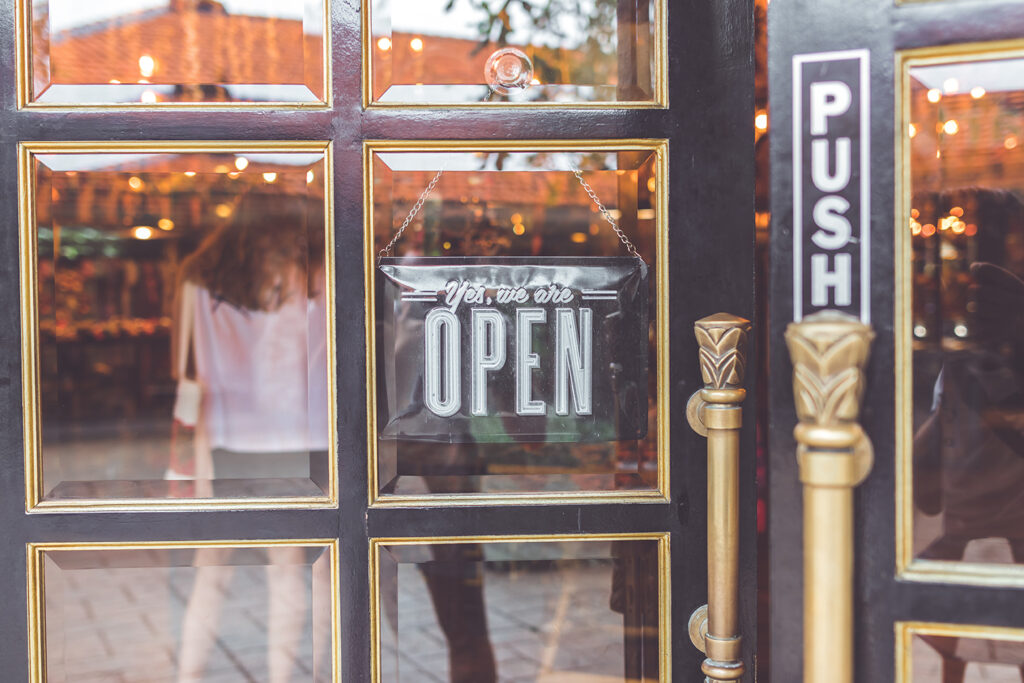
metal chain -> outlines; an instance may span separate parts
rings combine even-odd
[[[419,212],[427,199],[436,186],[444,172],[444,168],[441,168],[435,175],[425,188],[396,232],[391,240],[378,254],[378,263],[385,255],[390,254],[395,245],[409,225]]]
[[[583,178],[582,172],[579,168],[574,166],[573,173],[587,194],[597,207],[599,211],[612,228],[622,243],[626,248],[628,253],[638,259],[643,260],[636,248],[607,208],[603,204],[590,185]]]
[[[621,228],[616,220],[598,197],[593,189],[584,179],[581,170],[573,165],[572,170],[573,174],[606,221],[612,228],[630,255],[644,262],[636,247]],[[446,168],[442,167],[435,175],[425,188],[388,244],[378,253],[378,262],[390,253],[409,225],[415,218],[436,186],[444,172]]]

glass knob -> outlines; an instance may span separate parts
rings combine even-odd
[[[509,47],[496,50],[488,59],[485,66],[485,79],[489,87],[495,92],[502,94],[507,94],[513,90],[522,90],[527,88],[532,84],[533,74],[533,64],[529,57],[519,49]]]

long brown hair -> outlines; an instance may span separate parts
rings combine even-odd
[[[324,285],[323,274],[325,240],[322,204],[302,197],[250,193],[242,196],[232,213],[231,219],[216,228],[182,264],[182,277],[207,289],[213,297],[238,308],[256,311],[269,311],[278,309],[288,297],[296,294],[296,284],[305,282],[305,295],[313,299]]]

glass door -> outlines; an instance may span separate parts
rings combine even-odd
[[[799,176],[799,122],[814,126],[814,103],[797,109],[793,97],[802,88],[797,67],[855,51],[865,57],[864,81],[871,105],[860,140],[870,155],[870,171],[860,173],[871,206],[866,261],[871,274],[864,291],[869,295],[874,341],[866,371],[862,425],[874,448],[874,464],[853,497],[853,610],[848,637],[853,656],[853,680],[914,682],[1019,681],[1024,671],[1024,603],[1020,511],[1022,448],[1020,326],[1024,287],[1020,244],[1024,243],[1020,136],[1024,82],[1024,25],[1018,8],[1006,3],[909,2],[819,3],[810,11],[781,0],[772,4],[774,114],[781,139],[773,152],[773,197],[777,217],[795,205]],[[793,556],[799,556],[801,515],[787,377],[790,367],[781,350],[773,354],[772,546],[773,676],[792,681],[800,676],[800,603]],[[773,246],[775,331],[794,318],[792,288],[794,272],[810,272],[793,255],[793,235],[779,235]],[[815,76],[820,82],[850,82],[841,69],[820,67]],[[830,122],[845,125],[838,101],[822,98]],[[816,223],[823,237],[834,237],[827,222]],[[804,621],[804,635],[822,626],[816,621]],[[819,552],[803,538],[804,554]],[[839,520],[821,520],[826,528]]]
[[[188,0],[103,4],[1,0],[15,21],[0,38],[15,67],[1,77],[4,244],[0,311],[9,382],[3,387],[3,596],[10,605],[0,659],[11,681],[453,681],[700,681],[704,655],[687,638],[690,615],[707,601],[707,442],[686,420],[687,399],[706,385],[739,399],[742,370],[715,356],[703,378],[694,322],[721,311],[753,319],[753,8],[747,1],[677,9],[663,0],[504,3],[325,0],[283,3]],[[726,427],[739,435],[733,563],[736,661],[755,671],[753,399],[747,399],[747,419]],[[699,340],[705,344],[721,345],[716,317]]]

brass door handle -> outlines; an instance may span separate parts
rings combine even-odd
[[[687,415],[691,428],[708,439],[708,604],[695,611],[690,621],[691,640],[707,656],[701,667],[708,681],[738,681],[744,673],[738,617],[739,493],[739,433],[742,423],[742,402],[747,394],[743,386],[749,321],[731,314],[719,313],[697,321],[694,328],[699,346],[699,358],[704,388],[694,393],[687,405]]]
[[[853,488],[865,479],[873,464],[873,447],[858,422],[864,387],[864,369],[874,335],[870,327],[851,316],[835,311],[821,311],[788,326],[785,336],[793,366],[794,401],[799,422],[794,431],[804,499],[804,683],[853,683]]]

